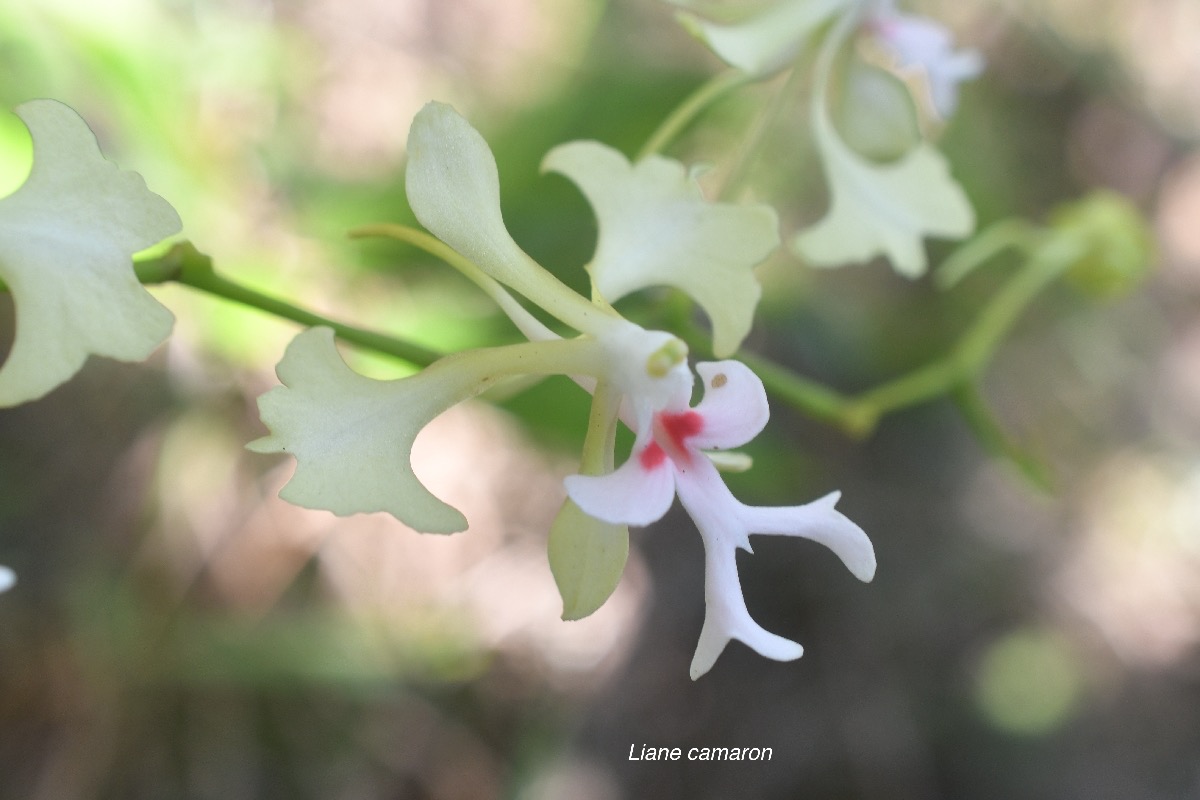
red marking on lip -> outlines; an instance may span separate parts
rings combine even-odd
[[[678,414],[665,412],[659,414],[658,421],[668,438],[672,447],[682,453],[686,451],[685,448],[686,440],[697,435],[703,430],[704,424],[703,417],[697,412],[690,410]]]
[[[686,441],[700,433],[704,427],[703,417],[695,411],[689,410],[681,413],[660,412],[655,416],[653,424],[654,443],[677,464],[690,466],[692,459]],[[645,454],[649,449],[643,453],[643,459],[652,457]],[[657,454],[651,458],[658,459]]]
[[[642,467],[646,470],[653,470],[662,464],[666,458],[666,453],[657,442],[652,442],[639,454],[639,460]]]

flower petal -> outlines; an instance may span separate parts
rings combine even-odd
[[[924,72],[934,107],[943,119],[952,115],[957,104],[958,83],[979,76],[984,66],[982,55],[974,49],[953,50],[952,36],[945,26],[925,17],[897,13],[893,10],[881,13],[872,20],[872,25],[878,32],[878,40],[891,54],[900,68],[915,68]]]
[[[705,589],[706,612],[702,631],[690,668],[690,676],[694,681],[708,672],[731,639],[738,639],[765,657],[780,661],[795,660],[803,655],[803,647],[797,643],[767,631],[757,624],[750,616],[744,600],[736,568],[736,550],[732,547],[720,551],[705,541],[706,558]]]
[[[690,670],[693,681],[706,673],[717,659],[730,639],[738,639],[765,657],[783,661],[799,658],[804,650],[799,644],[766,631],[750,617],[742,592],[736,566],[736,549],[749,549],[748,535],[741,518],[743,505],[733,497],[712,464],[703,458],[685,472],[681,471],[677,479],[677,489],[681,502],[697,526],[704,542],[706,557],[705,598],[706,608],[705,621]]]
[[[10,568],[0,565],[0,592],[5,592],[14,586],[16,582],[16,575]]]
[[[841,492],[834,492],[805,505],[790,507],[767,507],[741,506],[740,518],[751,533],[788,535],[807,538],[828,546],[860,581],[868,582],[873,579],[876,569],[876,559],[872,544],[863,529],[834,509]]]
[[[741,362],[728,360],[719,362],[704,362],[696,365],[696,370],[703,380],[705,390],[703,399],[694,409],[704,420],[703,429],[689,442],[699,449],[723,449],[741,446],[756,437],[766,425],[769,417],[769,407],[766,393],[761,380]]]
[[[970,234],[975,224],[974,211],[961,187],[952,179],[946,158],[931,145],[923,141],[898,161],[886,164],[870,163],[846,146],[833,127],[823,106],[814,111],[813,127],[831,197],[830,209],[822,220],[793,238],[792,249],[815,266],[832,267],[867,261],[880,254],[889,258],[896,271],[908,277],[919,277],[928,269],[922,241],[925,235],[959,239]]]
[[[610,303],[645,287],[665,285],[683,290],[699,304],[712,321],[715,351],[721,356],[734,353],[749,330],[761,290],[752,270],[779,245],[777,216],[769,206],[706,202],[697,183],[679,162],[654,155],[632,165],[621,153],[595,141],[570,142],[551,151],[543,161],[543,169],[561,173],[577,184],[590,202],[598,218],[599,233],[596,254],[589,268],[594,285]]]
[[[425,105],[412,121],[407,146],[406,193],[416,217],[428,230],[482,268],[487,274],[505,284],[512,285],[513,274],[522,270],[528,257],[512,239],[502,218],[497,166],[489,146],[479,133],[449,105],[432,102]]]
[[[463,378],[452,371],[430,368],[409,378],[381,382],[357,374],[346,365],[335,348],[333,331],[323,326],[302,332],[293,340],[276,370],[283,384],[259,398],[260,413],[271,434],[247,445],[253,451],[291,453],[297,460],[296,473],[280,493],[283,498],[304,507],[326,509],[340,515],[385,510],[421,532],[445,533],[463,530],[468,526],[463,515],[431,494],[413,473],[409,459],[415,436],[436,415],[471,393]]]
[[[0,372],[0,406],[11,406],[40,397],[73,376],[91,353],[131,362],[145,359],[170,333],[174,316],[140,285],[132,268],[131,256],[182,229],[178,215],[164,199],[149,191],[139,174],[122,171],[103,157],[89,127],[71,108],[52,100],[36,100],[15,109],[32,135],[34,160],[29,178],[15,193],[0,201],[0,275],[10,288],[16,307],[16,332],[12,349]]]
[[[416,218],[433,234],[478,266],[485,274],[520,293],[581,332],[597,333],[613,318],[562,284],[535,262],[510,237],[501,214],[498,170],[492,153],[483,137],[449,105],[429,102],[414,118],[407,143],[409,163],[406,172],[406,193]]]
[[[785,67],[797,57],[807,38],[824,22],[840,9],[849,5],[853,0],[782,0],[764,11],[736,24],[724,25],[710,22],[688,14],[679,14],[680,20],[695,36],[704,42],[723,60],[756,78],[766,77]]]
[[[609,474],[598,476],[572,475],[565,478],[564,483],[569,497],[587,514],[608,523],[644,526],[657,521],[669,510],[675,496],[675,470],[665,452],[647,435],[636,442],[630,458],[620,467]]]

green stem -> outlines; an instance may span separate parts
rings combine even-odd
[[[479,266],[427,232],[408,226],[391,223],[379,223],[355,228],[348,233],[353,239],[376,236],[389,238],[415,246],[440,259],[457,270],[485,292],[530,340],[541,340],[555,338],[555,334],[527,310],[496,280],[484,272]]]
[[[641,148],[637,155],[639,161],[650,155],[659,153],[679,135],[696,117],[726,93],[749,82],[751,78],[739,70],[728,70],[714,76],[702,84],[668,115]]]
[[[740,351],[736,357],[748,366],[774,394],[781,397],[798,410],[814,418],[850,431],[852,427],[848,424],[847,411],[850,400],[844,395],[825,385],[798,375],[787,368],[767,358],[748,351]]]
[[[1053,486],[1052,474],[1047,466],[1012,440],[987,406],[975,384],[967,381],[956,388],[952,395],[959,410],[977,438],[989,452],[996,456],[1009,459],[1036,487],[1049,492]]]
[[[318,314],[241,285],[218,274],[214,269],[210,258],[196,249],[190,242],[182,242],[160,257],[135,263],[135,271],[143,284],[174,282],[308,326],[327,326],[333,329],[338,337],[349,343],[403,360],[418,366],[426,366],[441,358],[441,354],[420,345],[370,330],[338,322]]]
[[[1038,229],[1026,220],[1017,218],[996,222],[957,249],[943,261],[935,276],[935,281],[940,289],[949,289],[977,268],[1008,248],[1026,249],[1036,244]]]
[[[588,427],[581,457],[580,473],[586,475],[600,475],[610,472],[614,469],[614,449],[621,395],[613,389],[611,383],[605,380],[600,380],[595,387],[589,417]]]
[[[836,425],[851,435],[864,436],[872,431],[884,414],[955,392],[975,379],[986,366],[999,344],[1029,305],[1046,286],[1058,278],[1083,255],[1084,244],[1073,237],[1059,237],[1042,242],[1023,266],[988,303],[972,325],[948,353],[901,376],[852,397],[845,396],[821,384],[806,379],[767,359],[745,352],[738,356],[758,374],[766,386],[799,410],[816,418]]]

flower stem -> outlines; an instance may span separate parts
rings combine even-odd
[[[1043,239],[1033,250],[1025,263],[987,304],[972,325],[946,354],[905,374],[859,394],[849,396],[805,378],[763,357],[741,352],[738,356],[758,374],[768,388],[800,411],[820,420],[836,425],[849,434],[859,437],[869,434],[884,414],[949,394],[954,394],[972,382],[986,366],[999,344],[1025,310],[1044,288],[1059,277],[1085,253],[1085,243],[1074,237],[1059,236]],[[981,406],[970,406],[976,412]]]
[[[469,279],[492,299],[526,337],[532,340],[548,340],[557,336],[527,310],[496,280],[487,274],[474,263],[429,233],[409,226],[391,223],[377,223],[356,228],[348,232],[351,238],[360,238],[376,236],[389,238],[415,246],[440,259]]]
[[[217,273],[213,267],[211,258],[197,250],[190,242],[181,242],[159,257],[135,263],[135,270],[142,284],[174,282],[308,326],[327,326],[333,329],[338,337],[349,343],[406,361],[417,366],[428,366],[443,355],[417,344],[370,330],[338,322],[308,310],[241,285]]]
[[[650,155],[659,153],[668,145],[701,113],[726,93],[747,83],[751,80],[749,76],[739,70],[727,70],[714,76],[702,84],[668,115],[641,148],[637,155],[637,160],[641,160]]]

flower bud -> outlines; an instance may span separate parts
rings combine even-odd
[[[1085,294],[1100,299],[1117,298],[1135,289],[1148,273],[1156,258],[1153,236],[1142,214],[1127,198],[1111,191],[1098,191],[1080,200],[1060,207],[1051,215],[1050,222],[1055,235],[1076,238],[1083,244],[1083,255],[1067,270],[1067,280]]]

